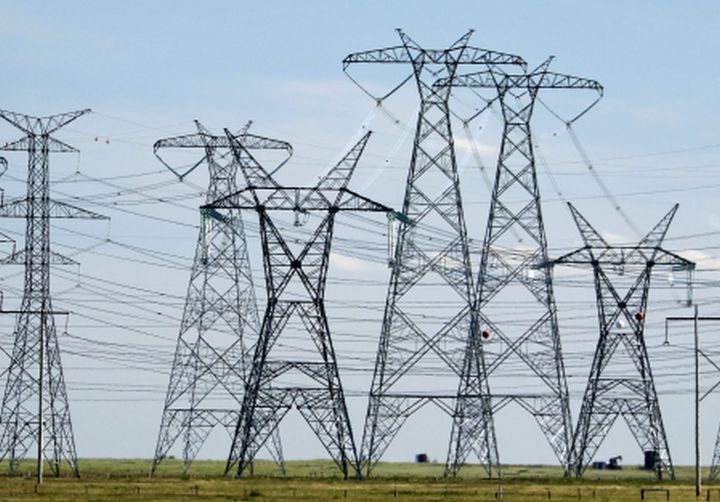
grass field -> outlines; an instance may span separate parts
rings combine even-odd
[[[150,461],[145,459],[81,459],[81,480],[70,477],[48,478],[37,488],[30,461],[23,466],[24,476],[0,477],[0,500],[95,501],[242,501],[328,501],[332,500],[367,501],[445,501],[450,502],[473,501],[570,501],[625,502],[641,500],[641,490],[646,490],[644,501],[666,500],[665,491],[650,491],[654,489],[669,490],[671,501],[694,500],[693,470],[689,467],[676,467],[678,480],[657,483],[649,472],[628,466],[620,471],[588,471],[584,480],[566,479],[558,467],[542,466],[503,466],[503,481],[484,479],[480,467],[467,467],[457,479],[443,479],[441,464],[379,463],[374,479],[343,481],[330,461],[292,461],[287,463],[288,476],[282,477],[274,464],[268,461],[257,461],[252,478],[228,479],[222,476],[224,463],[220,461],[198,461],[194,463],[188,476],[183,476],[180,461],[167,460],[152,480],[148,476]],[[710,488],[710,500],[720,500],[720,484],[705,484],[701,500],[705,500]],[[6,466],[0,463],[0,469],[6,472]]]

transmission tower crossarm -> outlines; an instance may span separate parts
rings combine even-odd
[[[507,78],[517,87],[521,86],[525,80],[529,80],[529,87],[549,89],[587,89],[594,90],[601,94],[604,92],[604,88],[599,82],[595,80],[571,75],[544,71],[546,72],[532,74],[524,78],[520,76],[508,76]]]
[[[166,138],[156,141],[153,146],[153,152],[157,154],[158,150],[165,148],[230,148],[230,143],[226,136],[218,136],[205,133],[193,133],[169,138]],[[274,150],[283,150],[291,155],[293,151],[292,145],[288,142],[248,133],[242,133],[236,137],[243,143],[245,147],[251,149]]]
[[[402,45],[395,46],[352,53],[343,59],[343,71],[351,64],[360,63],[383,63],[387,64],[400,63],[419,65],[431,64],[454,65],[458,64],[481,65],[518,65],[525,67],[526,63],[521,56],[467,45],[469,39],[474,30],[469,30],[447,49],[425,49],[412,40],[408,35],[398,28],[397,32],[401,39]]]
[[[0,264],[5,265],[24,265],[26,262],[26,257],[28,253],[26,249],[22,249],[12,253],[4,258],[0,259]],[[50,251],[48,258],[48,263],[51,265],[78,265],[78,262],[57,252]]]
[[[655,247],[631,246],[627,245],[597,248],[585,246],[551,261],[552,265],[569,265],[588,264],[589,257],[599,265],[644,265],[650,260],[653,266],[658,265],[670,265],[676,269],[684,270],[694,268],[695,263],[675,253],[661,248]]]
[[[153,146],[153,153],[160,162],[181,180],[206,161],[210,161],[217,149],[231,149],[230,141],[226,135],[212,135],[196,120],[195,122],[199,132],[162,139],[155,142]],[[276,150],[286,152],[286,156],[280,163],[276,170],[280,168],[292,157],[293,151],[292,145],[288,142],[267,137],[248,133],[247,126],[235,136],[249,149],[260,150]],[[183,172],[172,166],[160,155],[159,150],[167,148],[196,149],[205,149],[205,155]]]
[[[91,109],[86,109],[44,117],[35,117],[6,110],[0,109],[0,117],[24,132],[29,135],[48,135],[83,115],[91,112]]]
[[[347,68],[350,64],[359,63],[411,63],[412,61],[408,55],[404,46],[401,45],[385,48],[363,51],[350,54],[343,59],[343,69]]]
[[[553,72],[545,72],[515,75],[493,70],[486,70],[438,80],[435,84],[436,87],[452,86],[457,87],[482,88],[494,88],[498,87],[511,88],[562,89],[587,89],[594,90],[602,95],[604,91],[603,86],[595,80]]]
[[[522,66],[526,63],[520,56],[512,54],[470,46],[464,46],[441,50],[425,49],[418,49],[402,45],[353,53],[343,58],[343,70],[351,64],[362,63],[383,63],[390,64],[394,63],[431,64],[446,64],[449,57],[455,57],[455,63],[473,65],[496,65],[505,64]],[[421,52],[418,57],[414,57],[408,51],[417,50]]]
[[[48,136],[46,137],[47,143],[47,151],[51,153],[77,153],[78,151],[76,148],[54,138]],[[32,148],[30,144],[31,140],[29,136],[24,137],[12,142],[6,143],[0,150],[7,151],[28,151],[29,148]]]
[[[299,211],[308,212],[329,210],[334,212],[349,211],[394,212],[391,208],[345,188],[335,189],[319,189],[315,187],[295,187],[289,186],[280,188],[247,188],[208,204],[202,206],[202,210],[221,209],[239,209],[254,210],[261,206],[264,210],[283,211]],[[303,207],[296,204],[299,200],[304,202]],[[253,194],[258,199],[252,199]]]
[[[109,217],[62,202],[51,200],[49,202],[49,217],[54,218],[77,219],[75,218],[108,220]],[[15,218],[25,218],[28,214],[28,199],[19,199],[0,205],[0,217]]]

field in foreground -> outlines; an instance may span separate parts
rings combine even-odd
[[[332,500],[367,501],[488,501],[501,500],[517,502],[581,500],[603,502],[625,502],[641,500],[641,490],[645,490],[644,501],[666,500],[665,490],[669,490],[670,501],[694,500],[693,470],[688,467],[677,467],[678,480],[656,483],[650,473],[628,466],[620,471],[589,471],[583,480],[563,478],[560,468],[547,466],[504,466],[502,481],[485,479],[480,467],[467,467],[457,479],[442,478],[442,464],[380,463],[373,479],[362,481],[339,479],[335,465],[328,461],[291,461],[287,463],[287,476],[281,476],[275,465],[267,461],[257,461],[252,478],[228,479],[222,476],[225,463],[218,461],[195,461],[188,476],[183,476],[180,461],[167,460],[153,479],[148,477],[150,462],[146,460],[104,459],[81,459],[80,464],[82,479],[69,478],[66,471],[61,478],[47,478],[42,486],[36,487],[31,462],[22,465],[22,476],[0,478],[0,500],[95,501],[242,501],[328,501]],[[720,484],[706,484],[701,498],[705,500],[710,489],[710,500],[720,500]],[[0,463],[1,472],[6,472],[7,466]]]

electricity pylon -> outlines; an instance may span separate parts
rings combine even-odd
[[[77,264],[72,260],[50,250],[50,218],[74,218],[107,219],[107,217],[50,199],[49,154],[76,152],[78,150],[50,136],[57,130],[90,111],[83,110],[39,118],[8,111],[0,110],[0,117],[22,131],[26,136],[1,148],[7,151],[26,151],[28,155],[28,172],[26,197],[0,205],[0,217],[24,218],[26,222],[25,247],[1,260],[0,264],[23,264],[25,269],[23,294],[21,306],[17,313],[14,344],[0,416],[0,460],[8,459],[11,473],[15,471],[34,443],[37,447],[38,481],[42,483],[43,459],[48,462],[54,475],[59,477],[62,458],[66,460],[75,475],[79,476],[75,444],[54,316],[59,313],[53,310],[50,294],[50,265]]]
[[[472,30],[446,49],[424,49],[398,29],[402,45],[352,54],[343,59],[344,68],[356,63],[411,64],[421,101],[402,211],[406,218],[400,220],[384,316],[371,388],[363,438],[362,455],[363,469],[369,475],[407,419],[426,404],[432,402],[452,416],[455,394],[430,390],[419,373],[429,368],[437,374],[439,364],[443,375],[455,386],[462,373],[465,346],[478,340],[477,322],[474,309],[474,291],[466,225],[459,184],[448,103],[451,88],[432,86],[439,77],[454,77],[459,65],[523,65],[523,61],[519,56],[467,46]],[[472,366],[480,386],[476,390],[477,398],[483,401],[484,435],[475,439],[476,453],[490,475],[499,467],[482,352]],[[440,322],[428,315],[427,302],[439,298],[452,304]],[[434,287],[430,297],[427,288],[431,283]]]
[[[717,434],[714,448],[712,462],[709,477],[710,480],[716,480],[720,474],[720,427]]]
[[[347,479],[351,470],[360,477],[357,453],[347,410],[324,304],[324,296],[333,231],[336,215],[344,211],[389,212],[388,208],[348,190],[347,186],[369,137],[369,132],[352,148],[336,166],[313,187],[283,187],[254,159],[246,147],[228,132],[234,154],[246,178],[248,188],[205,207],[212,209],[251,209],[258,213],[267,293],[267,305],[254,355],[241,412],[226,469],[226,474],[237,463],[237,475],[242,476],[258,450],[290,409],[295,406]],[[322,219],[304,242],[292,241],[284,237],[273,213],[321,213]],[[308,334],[315,350],[282,353],[281,349],[288,343],[288,335]]]
[[[567,469],[570,461],[572,425],[552,280],[552,269],[537,266],[548,261],[547,242],[542,214],[531,128],[531,121],[538,92],[542,89],[590,89],[602,96],[602,86],[596,81],[547,71],[551,57],[534,70],[526,73],[510,74],[495,66],[485,71],[437,81],[436,86],[445,86],[492,89],[496,91],[504,123],[498,162],[478,275],[476,303],[481,331],[492,336],[492,342],[482,344],[472,340],[468,344],[455,409],[447,472],[455,474],[465,462],[478,439],[488,434],[482,400],[478,396],[477,362],[484,344],[485,373],[492,383],[492,375],[516,362],[525,367],[524,380],[514,387],[518,390],[492,396],[494,412],[513,400],[532,414],[561,464]],[[508,299],[523,306],[523,314],[506,321],[497,319],[504,314]],[[538,387],[544,390],[530,394],[526,386]],[[573,120],[586,113],[596,100]],[[516,367],[512,374],[519,376]]]
[[[175,443],[182,437],[183,470],[185,474],[211,431],[220,424],[232,438],[239,417],[250,360],[259,329],[257,305],[242,216],[239,210],[230,209],[220,220],[212,214],[201,212],[199,234],[172,368],[152,468],[153,473]],[[238,165],[231,153],[227,136],[213,136],[196,120],[197,133],[159,140],[153,145],[156,156],[181,180],[203,163],[208,164],[209,184],[205,199],[206,204],[237,192]],[[164,148],[201,149],[205,154],[185,172],[178,172],[157,154]],[[247,149],[280,150],[291,156],[292,148],[289,143],[251,134],[245,130],[237,137]],[[272,436],[267,449],[284,472],[282,449],[278,430]]]
[[[674,471],[644,337],[645,315],[647,310],[651,273],[661,267],[668,267],[672,270],[686,270],[690,278],[695,264],[660,247],[678,207],[674,206],[636,246],[610,246],[580,213],[570,204],[571,211],[584,243],[583,247],[555,260],[554,265],[591,265],[594,276],[599,325],[599,337],[573,441],[573,469],[576,476],[582,475],[618,417],[622,416],[642,451],[653,458],[653,466],[658,480],[664,471],[674,480]]]

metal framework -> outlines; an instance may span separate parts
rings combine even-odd
[[[710,480],[716,480],[720,472],[720,427],[719,427],[714,448],[713,453],[713,457],[709,477]]]
[[[492,334],[493,343],[484,344],[486,378],[517,361],[527,370],[527,376],[514,392],[493,396],[493,412],[497,411],[511,401],[515,401],[535,418],[560,463],[567,468],[569,464],[572,429],[568,392],[560,341],[551,269],[536,266],[548,261],[547,243],[542,214],[531,128],[534,107],[539,89],[590,89],[598,92],[598,98],[573,120],[587,112],[602,97],[602,86],[596,81],[547,71],[551,57],[534,70],[520,74],[510,74],[495,66],[481,72],[444,79],[435,84],[439,87],[446,86],[495,89],[501,108],[504,124],[478,278],[475,310],[479,313],[480,330]],[[477,364],[483,344],[468,343],[454,416],[448,471],[456,474],[474,447],[474,441],[487,435],[487,422],[482,415],[483,399],[478,395]],[[507,299],[523,306],[522,311],[509,322],[497,319],[506,312]],[[539,384],[542,390],[529,396],[524,386]]]
[[[242,407],[226,469],[226,475],[237,463],[237,475],[242,476],[258,450],[291,408],[295,406],[331,456],[347,479],[351,470],[360,477],[357,453],[346,406],[324,304],[324,295],[331,244],[336,215],[342,211],[389,212],[388,208],[348,190],[347,186],[370,134],[366,134],[315,187],[281,187],[253,157],[242,143],[228,133],[235,156],[246,178],[248,188],[208,205],[207,209],[251,209],[258,213],[267,293],[267,305],[253,359]],[[271,213],[289,211],[298,214],[316,212],[323,214],[320,222],[305,242],[290,241],[285,238]],[[308,334],[317,352],[311,355],[301,352],[275,357],[283,343],[279,340],[294,333]]]
[[[623,417],[642,451],[654,457],[654,469],[658,478],[665,472],[674,480],[674,471],[644,337],[645,316],[652,272],[660,267],[669,267],[673,270],[686,270],[689,276],[688,287],[692,284],[693,263],[660,247],[678,207],[674,206],[636,246],[610,246],[577,210],[570,204],[573,216],[584,242],[583,247],[555,260],[554,264],[592,266],[598,311],[599,337],[573,441],[573,469],[576,476],[581,476],[619,416]]]
[[[459,65],[523,65],[523,61],[519,56],[467,46],[472,30],[446,49],[424,49],[398,29],[402,45],[352,54],[343,59],[344,68],[356,63],[411,64],[420,97],[420,107],[402,211],[406,219],[400,220],[384,316],[371,388],[363,438],[362,455],[363,470],[369,475],[407,419],[426,404],[432,401],[452,417],[455,397],[452,391],[438,392],[428,390],[421,379],[411,373],[432,367],[436,374],[438,363],[455,386],[463,371],[465,346],[477,345],[478,335],[474,309],[474,289],[465,220],[459,184],[448,103],[451,88],[433,86],[438,77],[454,78]],[[499,467],[482,352],[475,351],[478,355],[471,364],[476,383],[475,394],[482,404],[477,412],[486,425],[482,437],[472,438],[474,449],[490,475]],[[434,281],[433,297],[455,302],[441,322],[427,317],[427,289],[422,288]]]
[[[259,329],[258,311],[242,217],[239,210],[230,209],[220,219],[213,213],[201,212],[200,229],[172,368],[152,468],[153,474],[177,440],[182,439],[183,468],[185,473],[212,430],[220,424],[232,438],[239,416],[250,359]],[[237,184],[238,164],[230,152],[227,136],[213,136],[196,120],[197,133],[159,140],[154,144],[154,151],[159,160],[182,180],[202,163],[206,163],[209,171],[209,183],[205,200],[206,204],[234,193],[238,190]],[[159,155],[159,149],[201,149],[205,154],[185,172],[178,172]],[[250,134],[245,129],[237,138],[247,149],[280,150],[291,156],[292,148],[290,143]],[[275,431],[268,446],[269,452],[284,472],[283,458],[279,431]]]
[[[48,462],[54,475],[59,477],[62,458],[66,460],[75,475],[79,476],[76,451],[55,323],[54,314],[50,296],[50,265],[77,264],[72,260],[50,250],[50,218],[75,218],[108,219],[101,215],[50,199],[49,168],[49,153],[78,152],[74,148],[52,137],[54,132],[91,110],[83,110],[39,118],[8,111],[0,110],[0,117],[22,131],[26,136],[3,147],[5,151],[26,151],[28,155],[27,194],[24,198],[13,200],[0,206],[0,217],[24,218],[26,223],[25,246],[2,260],[0,264],[22,264],[25,268],[23,296],[16,320],[14,345],[0,415],[0,459],[8,459],[10,471],[14,473],[34,443],[38,449],[38,478],[42,479],[43,458]]]
[[[714,447],[712,461],[709,476],[709,480],[716,480],[720,474],[720,428],[719,426]],[[710,391],[706,392],[703,398],[705,397],[713,390],[719,385],[717,383]],[[715,363],[705,356],[716,368],[720,370]]]

